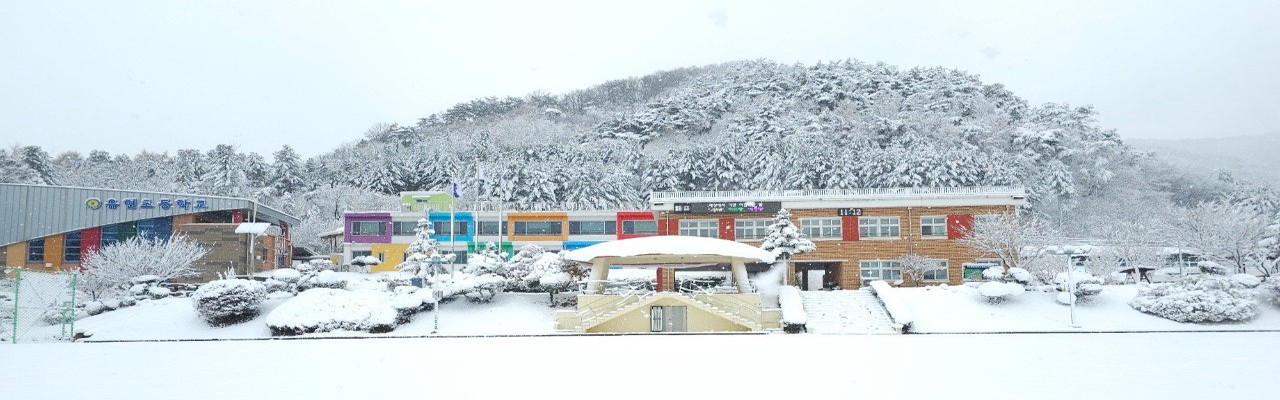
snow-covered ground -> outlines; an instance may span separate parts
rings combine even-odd
[[[1116,332],[1129,331],[1237,330],[1280,330],[1280,307],[1263,302],[1259,317],[1246,323],[1181,323],[1136,311],[1126,303],[1136,295],[1137,285],[1107,285],[1100,294],[1089,300],[1078,303],[1076,307],[1076,320],[1080,328],[1070,328],[1070,307],[1055,302],[1055,293],[1029,291],[1000,304],[990,304],[972,288],[963,286],[916,288],[898,288],[897,292],[907,304],[915,318],[910,332],[921,333],[968,332],[1057,332],[1090,331]]]
[[[270,331],[263,319],[287,299],[268,299],[261,306],[262,313],[256,319],[225,327],[217,328],[211,327],[198,317],[189,298],[169,298],[160,300],[139,302],[136,306],[121,309],[82,319],[76,322],[76,328],[94,334],[87,341],[203,339],[227,339],[270,338]],[[554,334],[554,309],[548,306],[549,296],[539,293],[501,293],[489,303],[471,303],[464,300],[455,301],[441,305],[439,335],[479,335]],[[410,336],[431,334],[433,322],[432,312],[423,312],[416,315],[411,323],[397,327],[392,333],[372,334],[362,332],[335,332],[320,334],[324,336]]]
[[[575,398],[648,399],[657,397],[705,399],[828,398],[1013,399],[1274,399],[1280,333],[1151,333],[1141,334],[886,335],[882,336],[776,335],[678,335],[286,340],[194,342],[23,344],[0,346],[0,391],[5,399],[181,399],[276,398],[280,399],[469,398]]]

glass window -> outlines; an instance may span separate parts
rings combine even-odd
[[[415,221],[395,221],[393,224],[393,235],[398,236],[416,236],[417,222]]]
[[[924,281],[936,281],[945,282],[949,280],[948,270],[949,262],[946,260],[929,260],[933,265],[924,271],[923,278]]]
[[[859,217],[859,236],[862,238],[900,238],[899,217]]]
[[[80,262],[80,251],[82,246],[81,231],[76,231],[74,232],[70,232],[64,235],[65,241],[63,252],[63,262]]]
[[[381,221],[354,221],[352,224],[352,236],[381,236],[386,234],[386,223]]]
[[[623,221],[622,234],[629,234],[637,235],[641,234],[649,234],[653,235],[658,233],[657,222],[650,220],[632,220],[630,221]]]
[[[478,227],[478,235],[498,235],[500,234],[500,230],[505,231],[506,227],[500,226],[501,223],[497,221],[477,221]],[[507,232],[501,232],[502,233],[509,233]]]
[[[686,236],[692,236],[718,238],[718,221],[713,219],[705,220],[684,219],[679,221],[679,235]]]
[[[42,237],[41,239],[35,239],[28,241],[27,256],[27,263],[44,263],[44,251],[45,241]]]
[[[947,220],[945,216],[926,216],[921,218],[921,237],[947,237]]]
[[[871,260],[869,261],[861,261],[859,265],[862,285],[868,285],[871,281],[880,280],[891,282],[902,280],[902,274],[901,265],[898,261],[882,260]]]
[[[353,259],[359,257],[367,256],[371,256],[373,252],[369,251],[357,251],[353,250],[352,253],[352,257]]]
[[[563,223],[560,221],[515,221],[513,235],[561,235],[563,232]]]
[[[436,235],[442,235],[446,236],[451,235],[451,230],[449,228],[449,221],[433,221],[433,228]],[[454,220],[454,225],[455,229],[452,234],[453,235],[467,235],[468,229],[467,222]]]
[[[118,226],[114,225],[111,225],[102,227],[100,242],[103,247],[116,244],[119,240],[119,230]]]
[[[772,219],[735,219],[735,238],[738,240],[759,240],[768,236],[769,228],[772,224]]]
[[[808,238],[823,239],[837,239],[842,238],[842,226],[840,218],[804,218],[800,220],[801,224],[802,234]]]
[[[616,221],[611,220],[609,221],[569,221],[569,234],[574,235],[612,235],[616,234]]]

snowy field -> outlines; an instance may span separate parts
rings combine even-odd
[[[915,320],[911,331],[917,333],[1018,332],[1060,332],[1083,331],[1099,332],[1215,330],[1280,330],[1280,307],[1271,304],[1263,303],[1258,317],[1246,323],[1181,323],[1137,311],[1127,304],[1137,293],[1138,285],[1107,285],[1101,293],[1086,302],[1079,302],[1076,307],[1076,320],[1080,328],[1070,328],[1070,309],[1054,300],[1056,293],[1028,292],[1000,304],[989,304],[972,288],[962,286],[917,288],[898,288],[898,292],[908,305]]]
[[[682,335],[282,340],[187,342],[23,344],[0,346],[0,391],[5,399],[253,399],[504,398],[598,398],[619,399],[682,398],[710,399],[809,398],[820,399],[886,396],[895,398],[1016,399],[1274,399],[1280,362],[1280,333],[1228,333],[929,335],[837,336],[816,335]]]

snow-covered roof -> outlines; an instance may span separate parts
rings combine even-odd
[[[324,232],[319,235],[319,237],[323,238],[325,237],[340,236],[344,234],[344,229],[342,228],[336,228],[336,229]]]
[[[235,233],[240,234],[250,234],[261,235],[266,233],[271,226],[271,223],[259,222],[250,222],[248,223],[241,223],[235,228]]]
[[[564,257],[568,260],[589,263],[601,258],[608,259],[611,265],[638,265],[669,264],[673,267],[678,267],[682,264],[691,265],[701,265],[711,262],[771,262],[775,259],[772,253],[750,245],[733,241],[711,238],[683,236],[654,236],[605,242],[565,253]]]
[[[942,206],[1019,205],[1026,203],[1026,191],[1023,187],[1003,186],[974,186],[970,187],[906,187],[838,189],[772,190],[701,191],[669,191],[651,192],[649,202],[654,211],[673,211],[676,203],[726,202],[735,201],[778,201],[783,208],[794,209],[844,207],[850,204],[856,204],[860,207]]]

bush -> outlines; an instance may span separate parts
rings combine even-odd
[[[392,331],[397,323],[398,313],[392,303],[390,293],[372,290],[351,291],[322,288],[317,288],[302,292],[278,307],[265,318],[273,336],[291,336],[304,334],[342,330],[378,333]]]
[[[201,318],[213,326],[223,326],[240,322],[251,319],[259,314],[258,306],[268,297],[266,287],[261,283],[252,280],[230,279],[212,281],[203,285],[192,294],[193,304]]]
[[[1129,302],[1130,306],[1139,311],[1180,322],[1206,322],[1245,321],[1256,317],[1261,310],[1254,294],[1239,283],[1227,277],[1215,276],[1202,276],[1169,283],[1156,284],[1141,290],[1136,297]]]
[[[1020,284],[1009,282],[987,282],[982,284],[978,288],[979,294],[986,298],[987,302],[993,304],[999,304],[1014,297],[1021,295],[1026,289]]]
[[[1075,280],[1074,294],[1079,301],[1098,294],[1103,290],[1102,279],[1096,277],[1085,271],[1073,271],[1070,278]],[[1065,271],[1056,275],[1055,282],[1058,286],[1058,290],[1062,292],[1069,292],[1068,275]],[[1070,301],[1068,296],[1066,297],[1068,305]]]

